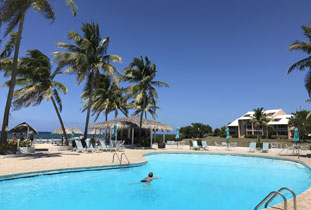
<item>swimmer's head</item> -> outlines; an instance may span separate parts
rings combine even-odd
[[[148,177],[153,177],[153,172],[150,172],[148,175]]]

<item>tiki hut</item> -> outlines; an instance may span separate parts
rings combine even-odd
[[[140,121],[140,117],[132,116],[130,117],[125,117],[107,121],[105,122],[96,123],[96,124],[89,126],[90,129],[107,130],[108,130],[110,135],[110,139],[112,139],[112,130],[114,129],[115,125],[116,123],[117,125],[117,129],[122,131],[121,132],[127,131],[128,137],[129,138],[131,137],[132,142],[132,146],[134,143],[134,139],[135,129],[137,130],[139,129]],[[169,125],[160,122],[152,121],[154,120],[143,119],[142,122],[142,129],[147,132],[150,132],[151,146],[152,144],[153,132],[156,133],[156,131],[163,131],[163,141],[165,141],[165,135],[166,131],[171,131],[172,127]]]
[[[50,133],[52,134],[61,134],[62,136],[63,132],[63,131],[61,127],[59,128],[58,128],[55,130]],[[66,134],[71,134],[71,129],[65,126],[64,126]]]
[[[16,126],[7,132],[12,133],[22,133],[27,134],[28,137],[28,134],[38,134],[37,130],[35,129],[25,122],[24,122],[22,123],[21,123]]]

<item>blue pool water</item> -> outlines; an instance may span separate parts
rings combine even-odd
[[[148,163],[139,167],[132,168],[49,175],[5,181],[0,182],[0,210],[7,210],[101,210],[105,209],[110,210],[187,210],[251,210],[270,192],[285,186],[291,188],[298,194],[303,192],[309,188],[311,183],[311,171],[303,165],[292,162],[262,158],[224,155],[163,154],[147,156]],[[151,181],[150,185],[140,182],[150,171],[159,176],[158,180]],[[285,193],[288,198],[291,196]]]

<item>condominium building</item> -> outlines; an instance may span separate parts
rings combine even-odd
[[[228,124],[230,135],[237,135],[239,139],[240,138],[243,138],[248,135],[264,135],[264,129],[260,126],[256,126],[250,121],[253,117],[254,113],[254,111],[249,111],[239,118]],[[271,132],[272,132],[272,135],[280,136],[280,135],[284,136],[288,136],[289,139],[292,138],[292,132],[288,124],[291,115],[287,115],[282,109],[277,109],[273,110],[265,110],[264,113],[271,120],[267,123],[273,128]]]

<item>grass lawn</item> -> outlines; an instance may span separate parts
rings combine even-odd
[[[237,146],[242,147],[249,147],[249,143],[252,142],[257,142],[257,138],[230,138],[229,140],[229,144],[231,142],[237,142]],[[194,139],[201,140],[206,140],[208,145],[213,146],[215,146],[215,142],[218,142],[216,143],[221,144],[221,142],[226,142],[226,140],[225,138],[210,136],[209,136],[205,138],[196,138]],[[272,143],[270,142],[275,142],[282,145],[282,148],[285,148],[285,144],[289,145],[287,146],[292,146],[292,144],[294,144],[293,140],[285,139],[260,139],[260,142],[267,142]],[[303,143],[299,143],[299,145],[304,146],[311,146],[311,143],[309,142],[305,142]],[[184,139],[183,141],[187,144],[189,144],[189,141],[192,139]]]

